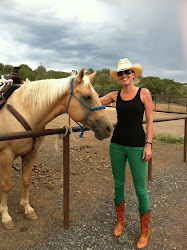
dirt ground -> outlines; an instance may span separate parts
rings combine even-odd
[[[126,222],[124,234],[119,238],[113,237],[113,230],[116,220],[116,216],[113,201],[114,195],[113,182],[108,149],[110,138],[102,141],[95,140],[93,132],[88,131],[84,133],[84,138],[77,142],[71,137],[70,142],[70,229],[66,231],[63,227],[63,199],[62,150],[63,146],[61,141],[59,147],[59,152],[57,153],[54,146],[56,136],[46,136],[45,140],[40,149],[36,164],[33,169],[32,184],[30,188],[30,201],[38,216],[37,221],[29,221],[24,217],[23,210],[19,207],[19,202],[21,191],[21,171],[12,171],[12,188],[9,197],[9,211],[15,223],[15,228],[10,231],[4,230],[0,224],[0,250],[27,249],[117,249],[136,249],[136,243],[138,239],[140,231],[140,225],[138,213],[138,205],[131,177],[129,166],[126,169],[126,205],[125,212]],[[150,196],[151,208],[151,235],[148,247],[145,249],[168,249],[186,249],[187,244],[186,237],[187,220],[186,219],[187,214],[186,197],[186,163],[183,162],[183,147],[159,142],[154,142],[153,147],[153,177],[152,181],[147,183],[148,191]],[[183,136],[184,132],[184,120],[165,122],[154,124],[154,133],[170,133],[174,135]],[[46,128],[56,128],[68,123],[68,115],[62,115],[50,123]],[[107,109],[112,122],[116,123],[116,116],[113,108]],[[160,113],[154,113],[154,118],[177,116],[175,115]],[[17,159],[14,164],[18,170],[21,168],[20,159]],[[74,137],[78,140],[78,133],[74,133]],[[70,125],[74,126],[72,120]]]

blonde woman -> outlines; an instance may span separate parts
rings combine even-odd
[[[137,248],[141,249],[147,246],[150,233],[150,229],[149,225],[150,221],[150,203],[146,185],[146,180],[147,162],[152,156],[153,119],[153,110],[151,94],[148,89],[143,88],[139,88],[134,85],[134,78],[140,76],[144,70],[140,64],[133,64],[126,58],[119,60],[117,72],[114,70],[110,70],[111,77],[119,81],[122,85],[122,89],[119,91],[110,92],[110,93],[100,98],[102,105],[107,105],[116,101],[117,119],[117,123],[112,136],[110,144],[110,154],[115,190],[115,204],[117,215],[117,223],[114,229],[114,235],[119,236],[122,234],[125,222],[124,214],[125,200],[125,175],[126,161],[128,160],[130,167],[137,196],[139,203],[139,211],[141,223],[141,234],[137,244]],[[145,111],[146,122],[147,138],[145,138],[145,134],[142,123],[144,113]]]

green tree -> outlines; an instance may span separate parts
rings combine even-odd
[[[20,67],[19,73],[20,77],[24,80],[26,80],[27,77],[30,81],[32,81],[34,80],[34,73],[31,68],[27,65],[26,64],[22,64],[18,67]]]
[[[96,71],[91,68],[90,68],[86,70],[86,74],[89,75],[95,72]]]
[[[3,72],[4,66],[1,62],[0,65],[0,73]]]
[[[135,85],[140,87],[144,87],[149,89],[152,95],[187,95],[186,90],[182,84],[173,80],[169,79],[161,79],[158,77],[153,77],[151,76],[147,77],[139,76],[136,80]],[[48,79],[55,78],[53,79],[63,78],[67,77],[71,75],[71,73],[61,71],[57,71],[51,70],[47,71],[45,67],[41,65],[36,68],[38,69],[32,70],[27,64],[21,64],[19,73],[20,77],[24,80],[27,78],[32,81],[44,79]],[[111,77],[109,73],[109,69],[105,68],[97,71],[96,75],[93,81],[93,85],[99,94],[105,94],[111,91],[121,89],[121,84],[119,81],[115,80]],[[10,73],[14,67],[11,65],[5,65],[2,63],[0,63],[0,75],[6,75]],[[86,75],[92,74],[95,70],[91,68],[86,70]],[[79,73],[75,70],[71,71],[76,75]]]
[[[5,75],[10,74],[13,69],[13,66],[8,64],[9,65],[4,65],[4,69],[3,70]]]

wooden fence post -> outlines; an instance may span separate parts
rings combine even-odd
[[[63,202],[64,220],[64,229],[69,229],[70,224],[69,219],[69,157],[70,149],[69,151],[70,146],[69,139],[69,130],[67,134],[64,138],[63,136],[63,191],[64,195]]]
[[[148,181],[152,181],[152,157],[148,162]]]
[[[184,162],[186,162],[186,157],[187,151],[186,153],[187,147],[187,118],[185,119],[184,130]]]

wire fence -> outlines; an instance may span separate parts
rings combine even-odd
[[[165,95],[152,95],[153,105],[154,111],[166,112],[170,113],[169,112],[181,114],[186,114],[187,112],[187,96],[183,96]],[[96,90],[100,97],[112,91],[114,91],[114,89],[106,89],[102,88],[104,89],[96,89]],[[114,104],[113,105],[114,107]]]
[[[154,109],[160,111],[164,111],[182,113],[187,113],[187,96],[179,96],[161,95],[152,95],[153,103],[154,105]]]

